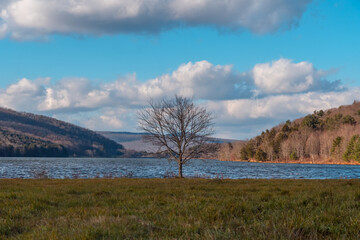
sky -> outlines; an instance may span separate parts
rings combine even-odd
[[[157,100],[178,95],[191,98],[215,116],[216,137],[238,139],[248,139],[280,123],[298,118],[317,110],[347,105],[360,98],[360,1],[354,0],[134,0],[0,0],[0,107],[50,116],[98,131],[138,131],[136,113],[147,105],[149,99]]]

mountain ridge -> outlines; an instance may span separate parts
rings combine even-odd
[[[30,113],[13,111],[15,110],[0,107],[0,156],[5,156],[9,157],[13,156],[44,157],[67,157],[71,156],[82,157],[110,157],[122,155],[124,150],[123,146],[93,131],[53,118],[41,115]]]

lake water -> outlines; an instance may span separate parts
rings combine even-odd
[[[85,178],[108,177],[157,178],[163,178],[177,173],[177,165],[173,162],[169,162],[165,159],[108,158],[0,158],[0,178],[38,178],[42,177],[57,178]],[[214,160],[192,160],[183,167],[185,177],[222,178],[236,179],[249,178],[269,179],[273,178],[286,179],[347,179],[360,178],[360,166],[340,165],[293,164],[247,163],[249,162],[225,162]]]

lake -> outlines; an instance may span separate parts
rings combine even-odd
[[[177,174],[177,165],[173,162],[169,162],[165,159],[122,158],[0,158],[0,178],[36,178],[45,177],[62,179],[65,178],[127,177],[140,178],[162,178]],[[214,160],[193,160],[184,166],[184,177],[220,178],[239,179],[245,178],[262,179],[270,179],[274,178],[281,179],[346,179],[360,178],[360,166],[346,165],[328,165],[306,164],[282,164],[260,163],[238,162],[225,162]]]

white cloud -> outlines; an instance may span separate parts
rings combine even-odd
[[[312,0],[289,1],[285,0],[229,0],[225,1],[213,0],[124,0],[117,1],[111,0],[14,0],[0,2],[0,12],[2,35],[7,30],[13,37],[25,39],[52,34],[88,34],[97,35],[127,33],[155,33],[163,30],[180,26],[195,26],[208,25],[220,28],[235,29],[247,29],[256,33],[274,32],[280,29],[287,29],[298,23],[307,6]]]
[[[316,110],[324,109],[323,110],[344,105],[350,104],[355,100],[359,100],[360,92],[360,88],[354,88],[354,89],[343,91],[321,92],[315,92],[301,93],[290,95],[276,95],[258,99],[243,99],[223,101],[210,101],[205,104],[208,110],[212,112],[217,117],[216,121],[221,127],[231,129],[233,133],[244,138],[253,136],[266,129],[274,126],[289,119],[295,119],[311,113]],[[243,132],[241,132],[240,128],[243,128]]]
[[[99,116],[94,116],[84,121],[82,121],[82,124],[86,127],[90,129],[95,129],[104,131],[109,130],[119,130],[125,127],[125,125],[119,116],[111,115],[101,115]],[[78,119],[76,119],[80,122],[82,120]]]
[[[150,98],[155,99],[159,99],[168,96],[180,95],[197,99],[211,99],[215,100],[224,99],[234,99],[243,98],[251,96],[253,84],[245,75],[234,71],[232,65],[214,65],[206,61],[201,61],[194,63],[190,62],[181,66],[170,74],[164,74],[155,79],[151,79],[143,83],[138,81],[135,74],[129,76],[112,82],[98,85],[93,85],[88,79],[80,78],[63,79],[54,85],[44,87],[45,91],[42,101],[37,104],[39,111],[67,111],[92,110],[109,106],[120,106],[133,107],[145,105]]]
[[[259,93],[266,93],[263,97],[273,94],[283,94],[283,95],[304,92],[324,91],[325,92],[343,88],[339,82],[330,82],[325,79],[327,72],[322,70],[316,70],[311,63],[307,62],[294,63],[287,59],[281,59],[272,63],[258,64],[250,71],[241,73],[234,70],[232,65],[214,65],[207,61],[191,62],[182,65],[171,73],[162,75],[156,78],[143,82],[138,81],[135,74],[107,83],[97,85],[84,78],[67,78],[52,84],[48,78],[32,81],[24,78],[2,90],[2,99],[3,105],[11,107],[20,105],[21,101],[27,97],[36,97],[36,102],[32,101],[32,109],[39,111],[69,112],[80,111],[90,111],[109,106],[137,107],[145,105],[150,98],[157,99],[176,94],[196,99],[207,100],[240,100],[244,105]]]
[[[284,95],[268,96],[264,98],[256,99],[242,99],[218,101],[207,101],[202,103],[208,110],[214,114],[216,125],[216,135],[220,137],[239,139],[249,138],[261,133],[261,132],[289,119],[292,120],[313,112],[314,110],[327,109],[343,105],[350,104],[355,100],[359,100],[360,92],[360,88],[355,88],[350,90],[330,92],[318,92],[300,93],[292,95]],[[136,109],[118,106],[113,106],[90,112],[80,113],[73,112],[69,113],[57,114],[56,117],[79,124],[91,129],[113,131],[137,131]]]
[[[119,128],[123,127],[123,124],[121,120],[116,116],[109,116],[103,115],[101,116],[100,117],[100,118],[105,125],[106,126],[108,126],[114,129],[115,128],[119,129]]]
[[[28,95],[33,96],[39,94],[40,90],[41,92],[41,87],[34,82],[31,81],[25,78],[23,78],[16,83],[11,85],[6,89],[6,93],[10,95]]]
[[[122,131],[126,130],[131,131],[136,131],[137,123],[136,115],[134,109],[128,109],[120,107],[107,107],[98,112],[92,112],[88,113],[85,117],[83,116],[79,117],[79,116],[73,113],[73,118],[77,122],[81,122],[81,124],[90,129],[93,129],[105,131]]]
[[[35,111],[34,107],[38,102],[42,101],[42,97],[44,93],[44,87],[40,84],[39,84],[37,80],[33,81],[28,79],[24,78],[18,81],[17,83],[9,85],[6,89],[0,89],[0,106],[20,110]]]
[[[323,78],[332,72],[315,69],[312,63],[303,61],[305,62],[294,63],[288,59],[282,58],[271,63],[256,64],[251,73],[253,79],[255,84],[258,89],[259,93],[271,94],[278,93],[294,93],[320,90],[324,90],[328,91],[338,87],[338,82],[331,83]]]
[[[50,86],[46,88],[46,94],[43,101],[38,103],[38,110],[43,111],[61,110],[70,111],[81,109],[94,109],[104,105],[109,101],[110,93],[107,91],[100,88],[92,86],[91,82],[87,79],[83,78],[70,78],[59,81],[55,86]]]
[[[4,38],[6,35],[8,30],[8,26],[5,24],[1,24],[1,20],[0,23],[0,38]]]
[[[139,87],[140,96],[141,95],[149,96],[153,98],[163,97],[165,95],[173,96],[176,94],[188,97],[192,97],[200,99],[228,99],[248,97],[251,93],[252,84],[243,75],[234,71],[232,65],[227,65],[223,66],[219,65],[214,65],[206,61],[201,61],[194,63],[190,62],[181,66],[171,74],[167,74],[163,75],[158,78],[149,81]]]
[[[39,103],[39,108],[37,108],[41,111],[50,110],[55,110],[57,109],[69,107],[71,105],[71,101],[69,93],[64,89],[63,90],[55,91],[51,88],[47,88],[49,89],[46,89],[46,97],[44,101]]]
[[[55,114],[64,120],[79,124],[95,130],[125,130],[132,131],[136,130],[136,110],[146,105],[149,98],[157,100],[167,96],[171,97],[177,94],[194,98],[206,106],[217,118],[218,133],[224,136],[232,133],[234,137],[245,132],[249,136],[288,119],[293,119],[320,109],[325,109],[351,103],[354,99],[359,100],[360,88],[348,90],[342,87],[340,82],[331,82],[325,79],[328,71],[318,70],[309,62],[294,63],[287,59],[281,59],[272,63],[258,64],[251,70],[243,73],[235,71],[232,65],[214,65],[206,61],[184,64],[172,72],[144,82],[137,81],[135,73],[109,83],[95,84],[84,78],[68,78],[52,83],[49,78],[31,80],[24,78],[4,89],[0,89],[0,106],[22,111],[51,114]]]

